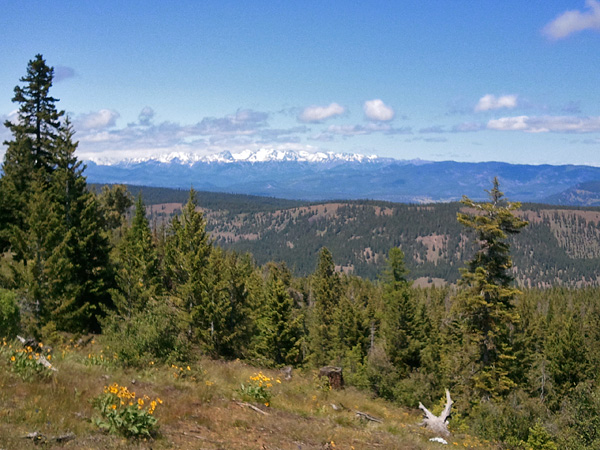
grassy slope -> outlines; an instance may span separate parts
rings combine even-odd
[[[441,444],[428,442],[431,435],[417,424],[420,419],[420,412],[399,407],[350,388],[340,391],[319,390],[314,373],[296,371],[291,380],[284,380],[280,372],[264,370],[265,374],[282,380],[281,384],[274,383],[271,406],[257,405],[269,415],[263,415],[234,401],[240,397],[238,388],[258,370],[239,361],[225,362],[202,360],[192,363],[189,374],[195,374],[195,381],[174,375],[182,370],[167,366],[152,365],[143,370],[127,370],[114,363],[103,363],[100,359],[100,344],[93,342],[82,348],[65,345],[55,347],[53,362],[59,372],[50,379],[25,382],[10,370],[8,347],[0,348],[0,449],[41,448],[23,435],[37,431],[49,438],[71,432],[75,433],[76,439],[65,443],[49,442],[44,448],[67,449],[273,449],[428,449],[441,448]],[[155,411],[160,425],[160,434],[154,441],[128,440],[101,432],[90,420],[97,414],[90,400],[100,394],[104,386],[115,382],[152,397],[160,397],[165,402]],[[455,435],[448,439],[452,447],[488,449],[494,447],[464,435]],[[355,409],[383,419],[383,424],[361,422],[354,414]],[[342,405],[347,409],[335,411],[331,404]]]

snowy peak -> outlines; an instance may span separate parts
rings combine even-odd
[[[357,154],[326,152],[317,152],[313,153],[305,151],[282,150],[270,149],[260,149],[256,151],[247,150],[237,153],[233,153],[226,151],[219,153],[206,156],[202,156],[193,153],[179,152],[174,152],[155,156],[123,160],[112,164],[124,164],[128,165],[154,161],[155,162],[171,164],[193,165],[198,162],[207,163],[226,163],[247,162],[251,163],[274,162],[284,162],[284,161],[317,163],[324,162],[368,162],[380,159],[375,155],[368,156]],[[112,165],[102,161],[96,162],[103,165]]]

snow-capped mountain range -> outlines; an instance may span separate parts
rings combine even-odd
[[[116,162],[86,161],[87,168],[85,173],[90,183],[119,183],[137,185],[188,189],[192,186],[198,190],[247,194],[305,200],[354,199],[367,199],[417,203],[455,201],[466,195],[474,199],[484,199],[494,177],[499,177],[502,189],[511,200],[541,202],[560,197],[561,193],[574,189],[581,183],[600,182],[600,168],[588,166],[521,165],[497,162],[465,163],[451,161],[435,162],[419,160],[410,161],[354,154],[262,149],[257,151],[227,152],[206,156],[177,152],[152,157],[124,160]]]
[[[292,162],[309,162],[314,163],[338,161],[343,162],[366,162],[381,159],[375,155],[368,156],[357,154],[326,152],[312,152],[302,151],[268,149],[264,148],[256,151],[247,150],[237,153],[232,153],[228,151],[205,156],[186,152],[173,152],[147,157],[126,159],[119,161],[91,160],[100,165],[127,165],[143,163],[153,161],[161,163],[177,163],[181,164],[192,165],[199,162],[204,163],[225,163],[248,162],[254,163],[265,162],[281,162],[285,161]]]

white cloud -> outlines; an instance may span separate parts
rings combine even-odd
[[[308,123],[320,122],[326,119],[346,113],[345,112],[345,108],[340,105],[336,103],[332,103],[327,106],[312,106],[305,108],[302,112],[297,118],[302,122],[310,122]]]
[[[474,109],[477,112],[493,110],[505,108],[511,109],[517,106],[517,95],[506,95],[497,97],[491,94],[488,94],[480,98]]]
[[[519,116],[515,117],[506,117],[498,119],[493,119],[488,122],[487,127],[489,129],[495,130],[510,131],[515,131],[519,130],[522,131],[527,130],[528,126],[527,124],[528,116]]]
[[[141,111],[138,116],[138,119],[141,125],[149,125],[155,114],[154,110],[150,107],[146,105]]]
[[[563,133],[585,133],[600,132],[600,117],[585,117],[563,116],[542,116],[538,117],[522,116],[508,117],[490,120],[487,125],[487,129],[502,131],[522,131],[532,133],[552,132]]]
[[[600,2],[597,0],[586,0],[586,5],[588,10],[584,11],[574,10],[570,10],[563,13],[543,28],[542,33],[551,39],[556,40],[565,38],[574,33],[588,29],[600,31]]]
[[[119,113],[115,111],[107,109],[101,109],[101,110],[78,116],[75,121],[75,129],[84,131],[89,130],[99,130],[114,127],[116,123],[116,119],[120,117]]]
[[[395,114],[394,110],[390,107],[384,104],[383,100],[377,99],[373,99],[375,100],[366,101],[363,107],[365,114],[368,119],[378,121],[389,121],[393,119]]]

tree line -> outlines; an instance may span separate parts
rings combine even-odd
[[[521,205],[507,201],[494,179],[487,202],[479,203],[463,198],[464,211],[456,217],[478,248],[461,272],[458,285],[446,288],[416,289],[409,282],[402,249],[390,248],[385,266],[376,281],[336,272],[334,256],[326,247],[318,250],[316,270],[306,277],[296,277],[284,263],[272,262],[257,266],[250,254],[221,249],[210,237],[194,191],[190,190],[185,207],[164,226],[151,229],[141,195],[134,201],[123,186],[105,187],[97,194],[88,189],[82,164],[75,157],[74,129],[49,93],[54,72],[39,54],[29,64],[13,99],[19,106],[17,121],[5,123],[12,135],[7,145],[0,185],[0,335],[11,337],[20,332],[51,341],[60,339],[63,333],[99,333],[123,364],[140,367],[152,362],[176,363],[199,353],[216,358],[240,358],[260,366],[308,369],[328,365],[342,366],[348,384],[413,408],[419,401],[436,402],[448,387],[456,400],[456,412],[451,422],[454,431],[468,430],[512,448],[594,448],[600,444],[600,393],[597,370],[600,359],[600,304],[597,289],[518,290],[515,286],[509,239],[528,225],[514,213]],[[126,212],[134,205],[133,219],[127,220]]]

